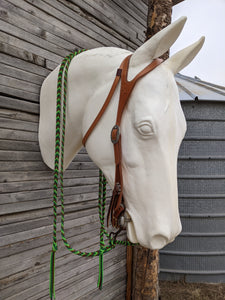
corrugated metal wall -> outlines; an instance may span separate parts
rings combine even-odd
[[[48,0],[0,0],[1,27],[0,40],[0,75],[0,130],[1,134],[0,145],[0,223],[0,298],[10,300],[23,300],[48,299],[48,280],[52,233],[52,173],[42,161],[39,149],[37,131],[38,131],[39,93],[41,84],[50,71],[58,65],[65,56],[76,48],[93,48],[101,46],[116,46],[129,49],[136,49],[144,40],[144,33],[147,11],[146,5],[140,1],[120,1],[60,0],[56,1]],[[126,277],[126,250],[120,246],[112,252],[105,255],[105,284],[101,294],[96,288],[98,273],[98,258],[89,259],[73,256],[60,242],[56,265],[56,289],[57,299],[67,300],[84,299],[125,299]],[[65,174],[66,218],[65,226],[68,239],[75,248],[92,250],[98,248],[98,237],[99,229],[97,203],[98,179],[98,171],[83,149],[76,157]]]
[[[179,153],[178,172],[179,194],[179,206],[183,228],[182,232],[173,243],[164,248],[161,252],[160,259],[161,270],[160,279],[170,280],[185,279],[186,281],[199,282],[225,282],[225,134],[225,102],[217,102],[191,101],[181,103],[187,120],[188,129]]]

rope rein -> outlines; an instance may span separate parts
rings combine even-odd
[[[61,237],[67,249],[74,254],[85,257],[92,257],[99,256],[99,275],[97,287],[102,290],[103,280],[103,255],[111,250],[115,248],[116,244],[128,246],[133,246],[134,244],[128,241],[117,240],[116,237],[119,232],[110,234],[107,233],[104,222],[105,215],[106,193],[106,179],[102,171],[99,169],[99,193],[98,202],[100,226],[100,245],[99,250],[92,252],[85,252],[73,249],[66,239],[64,229],[64,218],[65,214],[64,205],[63,176],[64,154],[65,136],[66,114],[67,88],[67,79],[69,66],[73,58],[77,55],[85,51],[86,50],[79,50],[78,52],[74,52],[65,57],[62,62],[59,70],[57,84],[56,114],[56,124],[55,147],[54,181],[53,192],[53,214],[54,218],[53,223],[53,241],[50,262],[50,269],[49,288],[50,300],[55,299],[55,256],[58,248],[57,241],[57,214],[58,182],[60,181],[59,188],[60,186],[61,214]],[[108,245],[105,245],[104,236],[108,239]],[[62,81],[63,83],[63,102],[62,99]],[[59,161],[61,166],[59,172]]]

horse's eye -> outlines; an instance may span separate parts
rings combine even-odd
[[[142,122],[137,125],[137,129],[140,134],[144,137],[146,137],[146,138],[151,136],[154,135],[154,129],[152,123],[145,121],[143,122]]]

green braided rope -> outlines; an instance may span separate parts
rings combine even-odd
[[[106,178],[100,169],[99,172],[99,199],[98,201],[100,226],[100,246],[99,250],[92,252],[85,252],[73,249],[68,242],[65,236],[64,227],[64,221],[65,211],[64,206],[63,177],[64,153],[65,137],[66,115],[67,87],[67,79],[69,66],[73,58],[85,50],[80,50],[70,54],[64,58],[60,66],[58,75],[57,88],[56,111],[56,124],[55,147],[54,185],[53,188],[53,214],[54,218],[53,223],[53,241],[50,262],[50,270],[49,289],[50,299],[55,299],[55,254],[58,248],[57,243],[57,209],[58,187],[59,176],[60,178],[60,188],[61,210],[61,237],[67,249],[74,254],[85,257],[90,257],[99,256],[99,274],[98,285],[99,289],[102,289],[103,279],[103,254],[115,248],[115,244],[128,246],[129,245],[133,246],[134,244],[127,241],[113,240],[107,232],[104,224],[106,197]],[[109,241],[109,245],[105,245],[104,238],[104,234]],[[62,101],[62,80],[63,82],[63,104]],[[60,177],[59,174],[59,157],[60,159]]]

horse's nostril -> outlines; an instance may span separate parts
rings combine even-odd
[[[153,244],[155,249],[160,249],[162,248],[169,243],[169,241],[168,237],[164,236],[166,235],[160,234],[155,234],[157,235],[153,235],[152,238],[152,244]]]
[[[162,234],[157,234],[155,235],[151,238],[164,241],[168,241],[170,239],[166,238],[168,237]]]

